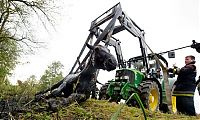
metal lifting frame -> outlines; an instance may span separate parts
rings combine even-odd
[[[87,43],[94,38],[92,37],[94,36],[97,38],[93,45],[96,45],[100,43],[100,42],[104,42],[105,44],[105,46],[112,46],[115,48],[116,56],[117,54],[118,66],[120,68],[124,68],[126,67],[126,63],[124,62],[122,54],[120,45],[120,41],[112,36],[113,35],[118,33],[124,30],[126,30],[131,33],[134,37],[138,37],[139,39],[142,56],[144,56],[143,59],[143,64],[146,68],[148,70],[147,52],[146,49],[144,42],[144,31],[136,25],[134,21],[130,18],[122,11],[120,3],[118,3],[98,17],[93,21],[91,22],[91,26],[89,30],[90,32],[87,39],[86,39],[85,43]],[[92,51],[91,50],[86,54],[85,58],[81,61],[80,62],[80,58],[84,51],[86,47],[86,44],[84,44],[70,72],[71,73],[77,73],[80,69],[85,63],[87,59],[90,55]],[[110,21],[103,31],[100,27],[100,26],[109,20],[111,20]],[[115,26],[115,22],[116,22],[118,18],[119,22],[122,25]],[[78,63],[80,63],[79,64],[78,68],[74,71],[74,70]],[[107,14],[108,14],[106,17],[102,17]]]

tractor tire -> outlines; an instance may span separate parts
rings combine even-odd
[[[111,97],[107,94],[107,91],[109,84],[107,83],[105,84],[100,88],[99,93],[99,98],[97,99],[102,100],[107,100]]]
[[[160,99],[160,94],[158,84],[154,81],[150,80],[146,80],[142,82],[141,83],[138,88],[140,91],[140,98],[143,103],[144,107],[153,112],[157,111],[159,109]]]

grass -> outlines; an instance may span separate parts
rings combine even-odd
[[[33,110],[19,115],[19,119],[25,120],[28,119],[49,120],[55,120],[59,119],[64,120],[110,120],[112,115],[120,108],[120,104],[112,103],[107,102],[109,101],[101,100],[96,100],[90,99],[85,102],[80,104],[74,103],[69,106],[60,108],[59,112],[54,113],[46,112],[37,112],[33,111]],[[159,112],[152,113],[147,110],[145,110],[147,117],[148,120],[181,120],[200,120],[200,116],[188,116],[180,114],[167,114]],[[143,114],[141,109],[133,107],[124,106],[119,115],[117,119],[118,120],[144,120]]]

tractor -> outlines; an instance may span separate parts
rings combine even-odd
[[[166,59],[162,56],[164,53],[168,53],[168,57],[170,58],[174,58],[175,54],[174,50],[177,50],[189,47],[195,48],[198,53],[198,47],[200,44],[195,42],[194,39],[192,45],[160,53],[157,54],[148,54],[147,58],[148,60],[149,69],[145,71],[145,67],[143,65],[143,57],[145,56],[139,56],[131,58],[127,61],[126,60],[127,68],[123,68],[116,70],[115,78],[111,80],[106,83],[100,88],[99,95],[99,100],[109,100],[110,102],[114,102],[118,103],[122,100],[126,100],[130,97],[132,93],[137,93],[140,97],[140,98],[143,103],[144,107],[148,109],[153,112],[160,110],[164,112],[168,112],[169,111],[166,93],[166,89],[164,84],[163,71],[159,63],[160,62],[162,62],[167,69],[168,67],[168,63]],[[170,92],[174,91],[173,90],[173,86],[176,80],[176,78],[175,74],[171,73],[167,73],[168,77]],[[176,112],[175,97],[171,95],[172,107],[172,112],[174,113]],[[138,104],[135,99],[133,99],[128,102],[128,105],[133,106],[138,106]],[[155,55],[159,58],[159,62],[158,62],[155,58]],[[199,80],[198,79],[197,84],[199,84]]]
[[[168,63],[166,59],[161,55],[165,53],[160,53],[156,54],[152,52],[149,55],[147,52],[147,48],[149,48],[145,41],[145,32],[122,10],[120,2],[116,4],[91,22],[91,25],[89,30],[90,32],[87,39],[84,43],[88,43],[92,45],[103,44],[107,47],[110,46],[114,47],[117,59],[118,64],[116,74],[114,79],[109,81],[100,88],[99,95],[99,100],[105,99],[109,99],[109,101],[118,102],[122,99],[127,100],[131,93],[137,93],[142,101],[145,107],[152,111],[155,111],[169,104],[169,97],[168,93],[171,93],[171,91],[175,78],[173,74],[166,74],[166,70],[162,68],[168,67]],[[121,42],[115,35],[123,31],[127,31],[134,37],[139,38],[139,45],[141,52],[141,56],[138,56],[131,58],[127,61],[123,58],[121,46]],[[85,57],[81,60],[84,51],[86,47],[86,44],[84,44],[77,59],[74,64],[69,74],[76,73],[81,70],[87,62],[87,58],[91,55],[91,51],[88,52]],[[193,41],[193,45],[186,46],[194,48],[200,53],[200,44]],[[137,102],[133,99],[131,99],[128,104],[133,106],[137,106]],[[97,82],[97,77],[99,72],[98,71],[94,74],[94,78],[93,80],[95,86]],[[170,57],[174,57],[174,49],[166,52]],[[95,99],[95,95],[96,86],[90,88],[92,89],[92,95]],[[96,37],[96,42],[92,39]],[[181,47],[177,49],[182,49]]]
[[[99,95],[99,99],[109,100],[110,102],[114,102],[118,103],[122,100],[127,100],[133,92],[134,93],[138,93],[139,96],[143,103],[144,107],[148,109],[153,112],[159,109],[163,110],[164,111],[168,111],[167,105],[167,101],[166,96],[163,76],[161,67],[160,67],[159,63],[155,60],[153,55],[149,54],[147,57],[149,61],[149,66],[150,66],[148,74],[146,74],[146,72],[142,63],[142,56],[133,57],[127,61],[127,68],[123,68],[116,70],[115,78],[109,81],[100,88]],[[169,73],[168,77],[170,89],[171,90],[176,79],[175,80],[175,75]],[[168,64],[168,63],[165,58],[158,54],[156,54],[160,60],[164,63],[167,68]],[[133,99],[128,102],[128,105],[133,106],[138,106],[137,101]]]
[[[107,46],[114,46],[116,53],[118,61],[118,69],[116,70],[115,79],[110,80],[101,87],[99,93],[99,100],[109,100],[110,102],[114,102],[118,103],[122,100],[126,100],[130,97],[132,93],[137,93],[142,101],[144,105],[144,107],[148,109],[153,112],[159,110],[176,112],[175,100],[171,93],[173,89],[173,85],[176,80],[176,76],[173,74],[167,72],[166,68],[168,68],[168,63],[166,59],[161,55],[168,53],[169,58],[175,58],[175,50],[177,50],[189,47],[196,49],[197,52],[200,52],[200,44],[193,40],[191,45],[175,49],[160,53],[153,53],[153,50],[149,55],[147,52],[147,48],[149,48],[145,41],[144,32],[126,13],[122,11],[120,3],[118,3],[100,16],[91,23],[95,22],[97,25],[92,28],[92,29],[96,28],[101,34],[100,36],[97,31],[96,35],[103,39]],[[114,35],[124,30],[126,30],[134,36],[138,38],[141,51],[141,56],[137,56],[129,59],[126,62],[123,58],[121,49],[120,45],[121,41],[113,36]],[[128,102],[128,105],[134,106],[138,106],[138,104],[134,98]],[[100,26],[105,23],[110,20],[109,24],[107,26],[104,30],[100,29]],[[119,20],[120,25],[116,25],[115,22]],[[107,37],[101,37],[101,35],[105,35]],[[105,14],[109,14],[106,17]]]

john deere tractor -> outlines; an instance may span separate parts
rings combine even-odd
[[[150,54],[147,56],[149,60],[149,66],[149,70],[148,75],[144,67],[142,61],[142,56],[135,57],[128,60],[127,63],[128,67],[127,68],[123,68],[116,70],[116,74],[114,79],[110,81],[101,87],[99,94],[99,99],[105,99],[110,101],[111,102],[120,102],[120,100],[126,100],[130,97],[132,93],[138,93],[139,96],[143,103],[144,107],[152,111],[155,111],[162,107],[166,112],[167,108],[167,103],[166,99],[165,92],[162,70],[158,62],[154,59],[154,55]],[[173,84],[175,81],[174,75],[169,74],[168,78],[170,83],[170,89],[172,89]],[[156,54],[161,61],[167,66],[168,66],[168,64],[165,58],[158,54]],[[138,105],[135,99],[131,99],[128,103],[128,105],[134,106]]]
[[[115,78],[109,81],[100,88],[99,97],[100,100],[104,99],[105,100],[109,100],[110,102],[114,102],[118,103],[122,100],[126,100],[130,97],[132,93],[137,93],[139,96],[145,108],[146,108],[153,112],[157,110],[162,110],[160,111],[166,112],[170,110],[171,109],[172,111],[170,112],[176,112],[176,107],[175,100],[173,96],[170,96],[171,100],[171,107],[170,109],[168,105],[170,101],[167,101],[167,94],[164,76],[164,72],[168,72],[162,69],[161,64],[166,68],[168,68],[168,63],[166,59],[162,56],[163,54],[168,53],[168,57],[170,58],[174,58],[175,56],[175,50],[184,49],[182,48],[190,47],[196,49],[197,53],[199,50],[200,43],[196,43],[193,39],[192,44],[192,45],[184,47],[178,48],[164,52],[156,54],[148,54],[146,57],[149,63],[144,66],[144,57],[146,56],[139,56],[131,58],[126,62],[127,66],[126,68],[121,68],[117,70],[116,71]],[[167,73],[169,92],[172,93],[173,89],[174,82],[176,81],[176,76],[172,73]],[[134,106],[138,106],[138,104],[134,98],[128,102],[129,105]]]
[[[155,54],[151,51],[151,54],[148,54],[147,49],[151,50],[150,49],[146,43],[144,38],[145,32],[122,10],[121,5],[122,4],[118,3],[111,8],[92,21],[90,29],[89,28],[90,33],[86,42],[92,42],[92,37],[95,35],[97,39],[93,44],[97,44],[101,41],[105,43],[105,46],[113,46],[115,50],[118,63],[118,69],[116,72],[115,78],[107,83],[101,87],[99,94],[99,99],[108,99],[111,101],[118,102],[122,99],[126,100],[130,97],[132,93],[137,93],[142,101],[145,107],[152,111],[156,111],[158,108],[162,108],[164,106],[168,103],[170,103],[171,97],[169,98],[171,91],[173,84],[175,80],[173,74],[172,76],[166,73],[166,69],[162,69],[168,67],[168,63],[166,59],[161,55],[165,53],[159,53]],[[124,42],[119,40],[115,35],[123,31],[130,33],[134,37],[138,38],[139,41],[133,40],[139,43],[138,49],[139,47],[142,55],[131,58],[127,61],[123,59],[122,50],[120,46],[121,42],[122,43],[128,44],[128,40]],[[188,47],[197,48],[200,53],[200,45],[194,41],[192,45],[168,51],[166,53],[168,53],[170,57],[174,57],[174,50],[180,49]],[[137,106],[137,102],[133,99],[131,99],[128,104],[133,106]],[[82,62],[77,59],[76,63],[80,63],[79,68],[81,68]],[[87,59],[83,59],[84,62]],[[88,58],[89,54],[86,55]],[[131,52],[133,55],[135,53]],[[96,76],[99,74],[97,72]]]

